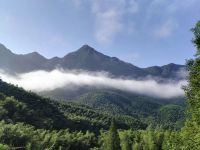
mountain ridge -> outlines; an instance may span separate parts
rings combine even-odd
[[[20,73],[24,73],[37,70],[45,70],[50,71],[58,68],[67,69],[77,70],[96,71],[94,72],[103,71],[108,72],[113,75],[117,77],[123,77],[140,78],[144,77],[151,76],[166,78],[177,78],[176,73],[179,70],[184,68],[185,66],[171,63],[163,66],[154,66],[145,68],[141,68],[136,66],[132,64],[121,60],[116,57],[111,57],[97,51],[93,48],[88,45],[84,45],[77,50],[73,52],[69,53],[62,57],[54,57],[49,59],[43,56],[37,52],[34,52],[26,54],[16,54],[4,46],[5,45],[0,44],[0,68],[9,72]]]
[[[94,49],[92,50],[96,52],[94,53],[98,53],[103,55],[106,56],[108,55],[106,55],[96,50],[92,47],[86,44],[81,46],[80,48],[72,52],[70,52],[66,54],[62,57],[54,56],[52,58],[48,58],[39,53],[40,52],[34,51],[29,53],[23,54],[18,54],[13,52],[4,45],[0,43],[0,52],[4,49],[6,49],[6,51],[10,52],[15,55],[21,55],[19,56],[30,55],[37,55],[46,59],[47,60],[61,59],[65,57],[69,54],[76,52],[77,52],[81,49],[85,47],[90,47],[88,48]],[[169,64],[161,65],[156,65],[144,67],[139,67],[137,68],[147,69],[145,68],[156,67],[161,67],[167,65],[172,65],[170,64],[183,66],[185,65],[173,63],[167,63]],[[108,56],[109,57],[115,59],[115,60],[119,60],[125,62],[125,63],[133,65],[132,63],[122,60],[114,56],[110,57],[112,56]]]

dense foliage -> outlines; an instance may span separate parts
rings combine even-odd
[[[9,97],[14,96],[11,98],[1,99],[1,107],[4,107],[4,109],[9,109],[6,111],[16,111],[16,113],[22,114],[23,113],[23,116],[26,122],[27,123],[34,126],[39,128],[56,129],[60,129],[68,126],[68,123],[66,119],[64,119],[64,115],[53,105],[48,101],[50,100],[41,97],[31,92],[26,92],[26,91],[22,89],[6,83],[2,81],[0,81],[0,93],[2,93],[6,96]],[[21,121],[14,117],[17,117],[15,116],[10,116],[12,121]],[[19,108],[20,107],[24,108],[22,113],[17,111],[21,111]],[[12,110],[12,109],[8,107],[16,107],[16,108]],[[17,106],[13,106],[15,105],[16,102]],[[2,108],[0,111],[3,111]],[[11,113],[13,112],[8,112]],[[18,118],[21,119],[23,118]]]
[[[22,89],[6,83],[0,80],[0,120],[4,120],[1,124],[0,142],[2,149],[16,148],[18,147],[22,149],[39,149],[48,148],[52,147],[52,149],[87,149],[92,148],[97,149],[101,148],[102,149],[106,142],[111,140],[104,140],[107,139],[107,132],[100,129],[108,129],[112,118],[115,118],[116,122],[117,129],[144,129],[148,126],[139,120],[129,115],[124,113],[115,114],[103,112],[102,113],[97,109],[96,111],[88,106],[72,103],[61,102],[53,101],[49,99],[41,97],[31,92],[27,92]],[[170,111],[166,114],[164,113],[162,118],[168,117],[175,114]],[[113,133],[110,127],[109,137],[112,137]],[[163,107],[167,107],[167,105],[163,105],[162,107],[159,107],[161,112]],[[139,108],[137,108],[138,113],[141,117],[143,113],[139,113]],[[47,134],[48,139],[41,133]],[[123,145],[123,140],[122,138],[120,143]],[[178,106],[174,104],[175,109]],[[84,142],[84,138],[86,138],[86,143]],[[115,129],[115,136],[117,133]],[[175,112],[179,111],[178,108]],[[68,137],[72,138],[71,141]],[[141,103],[145,103],[143,100]],[[125,132],[126,130],[119,132]],[[87,139],[89,135],[90,139]],[[7,135],[8,137],[4,136]],[[42,140],[49,140],[45,141]]]
[[[22,89],[6,83],[0,80],[0,120],[4,120],[9,123],[14,123],[21,122],[35,126],[36,128],[53,129],[64,129],[68,128],[73,131],[78,130],[86,131],[89,130],[98,133],[101,128],[108,129],[110,124],[110,121],[113,116],[100,113],[88,107],[71,103],[58,102],[45,98],[43,98],[31,92],[27,92]],[[146,124],[141,122],[140,120],[132,117],[119,115],[115,117],[119,128],[126,129],[130,128],[139,129],[146,129]]]
[[[185,117],[184,112],[185,106],[183,103],[183,99],[181,98],[170,99],[170,102],[168,99],[164,99],[151,97],[130,93],[120,91],[112,90],[106,90],[108,91],[103,90],[101,90],[90,92],[86,94],[85,94],[78,98],[77,98],[76,102],[80,104],[86,105],[90,107],[95,108],[96,111],[106,113],[104,114],[116,115],[120,114],[123,115],[136,118],[141,120],[147,124],[153,124],[151,125],[157,124],[165,126],[165,128],[174,128],[179,129],[183,126],[183,122]]]
[[[21,123],[15,124],[16,125],[11,124],[7,124],[4,122],[0,122],[0,142],[4,145],[1,145],[0,144],[0,149],[19,149],[36,150],[53,149],[58,150],[56,149],[74,150],[78,149],[83,150],[87,150],[90,148],[94,147],[96,142],[96,139],[93,133],[85,132],[87,133],[77,132],[69,132],[69,130],[68,129],[64,130],[58,130],[60,131],[53,130],[51,131],[43,129],[36,129],[33,127],[29,125],[25,125]]]
[[[117,129],[116,125],[114,120],[112,120],[111,125],[107,134],[104,138],[103,141],[101,148],[101,149],[112,150],[121,150],[120,141],[119,135]]]

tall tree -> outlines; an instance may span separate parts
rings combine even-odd
[[[188,110],[189,112],[192,116],[192,120],[198,124],[199,126],[200,124],[200,87],[200,20],[192,30],[194,37],[193,42],[197,49],[197,52],[195,56],[195,59],[189,60],[187,64],[189,72],[189,79],[188,77],[189,84],[186,89],[186,93],[188,104]]]
[[[186,122],[185,126],[182,130],[181,135],[182,139],[183,140],[178,142],[180,149],[191,150],[195,150],[200,149],[200,20],[192,30],[194,35],[194,37],[193,42],[197,49],[197,52],[194,59],[188,61],[187,66],[188,66],[189,74],[188,81],[188,85],[185,91],[187,99],[189,116],[191,116],[190,119]]]
[[[116,125],[115,120],[112,120],[108,134],[108,137],[105,139],[108,141],[104,141],[107,143],[104,145],[105,150],[121,150],[120,141],[119,135],[117,129]]]

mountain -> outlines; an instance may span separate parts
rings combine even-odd
[[[95,109],[95,110],[100,112],[104,112],[108,114],[116,115],[121,114],[129,116],[140,119],[147,123],[148,122],[148,118],[153,118],[153,120],[156,120],[157,124],[166,125],[166,126],[170,124],[172,126],[177,128],[181,127],[182,124],[174,125],[178,123],[179,123],[183,120],[184,116],[185,102],[184,104],[183,98],[179,97],[179,98],[164,99],[160,98],[155,98],[147,96],[136,94],[125,92],[114,90],[99,90],[95,91],[92,91],[82,95],[75,100],[72,101],[77,103],[85,105]],[[164,121],[168,118],[168,124]]]
[[[89,106],[98,110],[101,111],[116,115],[117,114],[121,114],[135,116],[142,117],[154,114],[157,109],[163,104],[166,102],[164,101],[158,100],[155,98],[151,98],[146,96],[138,95],[133,94],[125,92],[110,90],[100,90],[102,91],[97,90],[99,91],[94,91],[84,94],[77,99],[76,102]]]
[[[83,45],[81,48],[74,52],[68,54],[61,58],[57,57],[52,58],[48,59],[40,55],[39,53],[35,52],[23,55],[14,54],[11,51],[1,44],[0,47],[0,68],[7,71],[11,73],[23,73],[32,71],[37,70],[52,70],[57,68],[68,69],[74,69],[90,71],[104,71],[109,73],[114,76],[119,77],[141,78],[150,76],[153,77],[165,78],[180,79],[179,75],[176,73],[180,70],[182,70],[185,68],[183,65],[171,64],[159,67],[160,66],[155,66],[147,68],[140,68],[129,63],[122,61],[115,57],[110,57],[103,54],[97,51],[93,48],[87,45]]]
[[[143,76],[147,75],[146,71],[143,70],[129,63],[124,62],[115,57],[110,57],[98,52],[89,46],[88,45],[84,45],[78,50],[74,52],[70,53],[63,58],[62,59],[61,64],[60,64],[62,68],[73,69],[80,69],[92,71],[105,71],[111,73],[112,75],[119,76],[130,76],[134,77]]]
[[[170,63],[170,64],[159,67],[160,66],[154,66],[146,68],[143,69],[153,76],[155,76],[165,78],[173,78],[182,79],[186,78],[186,74],[185,67],[184,65],[179,65],[172,63]]]
[[[1,44],[0,45],[0,69],[2,69],[10,73],[16,73],[29,72],[29,71],[42,69],[42,64],[45,63],[46,63],[47,59],[42,56],[36,52],[31,53],[23,55],[20,55],[12,53],[11,51]]]

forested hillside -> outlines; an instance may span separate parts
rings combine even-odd
[[[83,131],[90,130],[96,131],[99,129],[103,128],[105,129],[109,127],[110,121],[113,115],[107,115],[103,112],[101,113],[94,110],[89,107],[79,105],[72,103],[58,102],[45,98],[39,96],[31,92],[27,92],[21,88],[16,87],[10,84],[0,81],[1,105],[2,109],[1,110],[2,117],[1,119],[9,121],[16,123],[17,122],[23,122],[35,126],[36,128],[55,129],[64,129],[68,128],[72,130],[85,130]],[[120,119],[120,117],[117,120],[121,128],[144,128],[147,126],[138,119],[131,117],[129,119],[130,123]]]
[[[182,106],[173,104],[177,107],[181,108],[171,113],[170,111],[166,114],[162,110],[163,106],[167,107],[168,106],[167,102],[161,102],[154,99],[148,101],[147,99],[137,98],[137,101],[133,101],[136,105],[130,105],[131,99],[126,97],[122,102],[122,104],[113,105],[117,100],[118,95],[114,92],[109,94],[103,94],[104,92],[92,95],[93,96],[97,96],[97,102],[94,101],[95,105],[87,105],[85,99],[91,100],[93,97],[84,97],[80,98],[79,103],[54,101],[47,98],[43,98],[31,92],[27,92],[21,88],[6,83],[0,80],[0,118],[1,122],[0,141],[4,146],[2,145],[5,149],[15,147],[22,147],[22,149],[40,149],[43,147],[54,147],[54,149],[63,148],[68,144],[68,149],[76,149],[77,147],[81,149],[88,149],[95,146],[98,147],[101,145],[101,138],[106,132],[100,129],[108,130],[112,119],[116,119],[117,129],[130,130],[146,129],[149,124],[153,128],[155,128],[156,122],[159,120],[162,126],[161,118],[164,120],[171,117],[184,108]],[[171,120],[172,124],[168,122],[166,128],[172,128],[176,129],[175,123],[180,119],[185,118],[182,116],[176,116],[179,117]],[[117,106],[124,106],[124,111],[119,111]],[[162,117],[158,118],[157,111],[162,111]],[[97,103],[99,98],[105,101]],[[72,136],[75,139],[73,140],[68,138]],[[41,140],[37,140],[43,137],[45,141]],[[99,109],[103,107],[107,105],[104,109]],[[54,135],[55,139],[50,138]],[[33,145],[37,142],[37,146]],[[113,101],[113,104],[109,103]],[[151,105],[153,106],[149,109]]]
[[[103,90],[99,91],[95,91],[84,94],[80,97],[73,101],[80,104],[86,105],[94,109],[99,112],[103,112],[107,114],[116,115],[122,114],[136,118],[137,118],[148,124],[154,125],[157,124],[167,127],[174,128],[180,128],[183,126],[183,122],[185,117],[183,111],[184,113],[185,106],[183,98],[165,99],[155,98],[142,95],[135,94],[123,92],[122,91],[106,90],[108,91]]]
[[[0,117],[1,121],[0,140],[2,149],[16,148],[19,147],[23,149],[40,149],[52,147],[54,149],[88,149],[94,147],[101,147],[106,132],[102,130],[100,133],[101,129],[108,129],[112,119],[115,118],[118,129],[123,129],[120,133],[120,138],[129,138],[123,136],[129,129],[132,134],[132,130],[145,129],[148,125],[155,129],[156,121],[160,121],[168,124],[167,129],[168,127],[177,128],[174,124],[178,120],[185,117],[178,115],[183,115],[180,111],[184,108],[175,104],[171,106],[166,103],[165,105],[158,101],[152,100],[142,100],[137,104],[138,108],[134,108],[131,104],[130,108],[126,108],[124,112],[116,111],[109,111],[112,107],[115,110],[115,106],[106,104],[108,108],[103,109],[101,110],[91,105],[91,107],[70,102],[69,103],[63,102],[53,101],[49,99],[41,97],[31,92],[27,92],[21,88],[16,87],[10,84],[0,81]],[[138,109],[142,106],[147,102],[147,106],[152,106],[152,111]],[[112,100],[113,95],[111,93],[110,97],[103,97],[100,94],[100,99],[110,100],[112,101],[116,96],[115,94]],[[127,111],[132,107],[134,111],[131,116]],[[161,112],[159,119],[155,112],[156,110]],[[105,103],[96,103],[100,106]],[[176,113],[178,118],[173,118]],[[124,102],[129,104],[125,99]],[[170,122],[174,122],[171,126]],[[143,105],[139,106],[140,102]],[[125,128],[127,131],[123,131]],[[126,136],[132,136],[131,134]],[[169,110],[167,113],[166,109]]]

